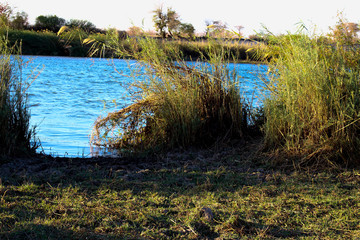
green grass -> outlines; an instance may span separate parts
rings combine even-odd
[[[279,149],[288,156],[277,162],[281,165],[292,164],[291,155],[300,160],[295,164],[306,165],[318,165],[321,169],[325,166],[349,165],[358,166],[360,141],[359,135],[360,123],[360,90],[359,79],[360,69],[359,65],[360,57],[358,47],[342,45],[338,43],[333,45],[322,41],[320,37],[314,36],[310,37],[304,34],[298,34],[270,38],[270,43],[265,47],[266,57],[271,56],[269,64],[269,79],[266,83],[268,95],[264,103],[264,109],[266,121],[264,126],[265,140],[268,147]]]
[[[360,172],[356,170],[349,170],[338,173],[286,172],[271,170],[250,163],[243,155],[229,154],[208,151],[195,153],[166,155],[161,158],[142,161],[138,159],[36,159],[4,165],[1,170],[0,199],[0,239],[7,239],[190,239],[347,239],[355,239],[360,236],[360,194]],[[202,208],[208,208],[206,216]]]

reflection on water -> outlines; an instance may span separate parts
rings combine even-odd
[[[34,68],[43,69],[41,73],[28,90],[31,115],[31,125],[38,125],[38,133],[42,146],[39,151],[56,156],[83,157],[112,154],[101,148],[90,146],[89,141],[91,130],[94,122],[99,115],[105,115],[130,103],[130,99],[125,86],[133,80],[114,71],[113,63],[117,70],[125,75],[130,74],[129,62],[124,60],[115,60],[83,58],[55,57],[44,57],[36,56],[24,58],[31,61],[23,70],[24,75],[29,76]],[[241,86],[248,96],[252,96],[255,88],[256,77],[254,73],[266,71],[266,67],[252,64],[233,64],[229,67],[235,67],[244,82]],[[116,101],[116,109],[112,102]],[[134,60],[130,64],[135,64]]]

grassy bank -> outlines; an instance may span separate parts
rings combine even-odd
[[[22,42],[22,54],[27,55],[65,56],[82,57],[87,57],[89,53],[91,45],[82,43],[84,39],[91,37],[108,44],[107,33],[91,33],[78,29],[69,29],[58,34],[48,31],[43,31],[17,30],[10,29],[6,30],[0,30],[0,34],[5,36],[7,34],[11,44]],[[203,56],[208,56],[208,48],[209,44],[206,40],[201,42],[195,41],[163,40],[159,39],[159,42],[163,42],[166,44],[178,45],[183,53],[185,59],[189,60],[191,59],[195,60]],[[255,60],[253,53],[246,52],[251,46],[247,44],[236,43],[232,43],[224,43],[231,52],[231,58],[236,61],[254,61]],[[119,40],[120,44],[126,44],[125,37],[121,35]],[[109,51],[106,55],[107,57],[111,57],[113,52]],[[100,57],[96,53],[94,56]],[[107,32],[113,31],[112,29]]]
[[[355,239],[360,236],[359,220],[360,216],[360,171],[349,170],[339,173],[289,172],[267,169],[249,162],[249,156],[255,152],[249,147],[240,146],[229,151],[215,153],[210,151],[167,154],[157,159],[63,159],[20,159],[10,164],[2,165],[0,172],[1,179],[0,190],[0,239],[182,239]]]

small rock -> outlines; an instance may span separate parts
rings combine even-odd
[[[203,207],[201,210],[201,216],[203,216],[204,217],[206,221],[211,222],[212,222],[214,217],[213,214],[212,210],[211,209],[207,207]]]

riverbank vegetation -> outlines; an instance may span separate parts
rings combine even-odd
[[[210,24],[206,31],[206,35],[201,37],[195,35],[195,28],[189,23],[182,23],[177,12],[169,8],[166,13],[161,9],[154,10],[154,22],[157,32],[149,34],[139,27],[133,26],[127,31],[119,31],[115,29],[99,29],[92,23],[86,20],[72,19],[68,21],[55,15],[41,15],[37,17],[34,25],[29,24],[26,12],[18,12],[14,14],[13,10],[8,4],[0,4],[1,26],[6,26],[5,30],[1,27],[0,35],[8,35],[8,39],[12,45],[22,42],[21,46],[22,54],[27,55],[70,56],[75,57],[87,57],[92,46],[82,41],[87,38],[96,38],[100,41],[106,42],[108,33],[118,32],[120,44],[126,44],[126,37],[152,37],[160,42],[174,44],[179,44],[184,56],[188,59],[195,59],[199,57],[199,51],[203,55],[207,55],[206,48],[201,45],[208,45],[208,38],[228,39],[228,43],[232,45],[232,51],[236,53],[238,58],[232,58],[236,61],[253,61],[252,54],[248,54],[247,51],[255,41],[243,41],[239,35],[231,34],[231,31],[226,30],[226,26],[218,21]],[[106,56],[111,57],[113,52],[109,51]],[[93,54],[92,57],[100,57],[99,55]]]
[[[256,45],[239,53],[232,49],[231,42],[209,41],[205,43],[162,41],[145,36],[122,39],[116,30],[94,33],[72,26],[60,27],[57,34],[48,31],[37,33],[26,30],[10,30],[5,33],[10,39],[13,33],[25,34],[34,39],[40,34],[47,41],[36,43],[58,55],[53,49],[67,49],[68,53],[85,54],[85,46],[95,55],[137,59],[137,64],[132,64],[134,83],[129,89],[134,101],[131,105],[98,119],[94,126],[93,141],[97,144],[119,149],[124,157],[109,159],[102,158],[86,159],[53,158],[49,156],[23,157],[17,156],[36,150],[33,141],[35,129],[30,127],[26,95],[27,82],[21,78],[21,58],[12,55],[19,53],[8,40],[1,42],[0,72],[1,76],[0,97],[0,151],[9,162],[2,161],[0,171],[0,239],[116,239],[120,238],[141,239],[279,239],[330,239],[357,238],[360,233],[360,207],[359,136],[360,104],[358,39],[345,21],[339,21],[331,36],[315,36],[301,32],[279,36],[266,33],[267,44]],[[246,52],[246,59],[253,58],[267,63],[269,71],[263,80],[266,86],[261,108],[255,110],[243,94],[240,76],[229,68],[229,63],[238,60],[242,52]],[[15,37],[26,45],[34,42]],[[199,60],[189,64],[188,59]]]
[[[167,150],[181,147],[186,148],[190,146],[210,146],[217,142],[226,141],[230,139],[240,139],[249,132],[249,128],[253,120],[247,110],[248,106],[240,91],[239,84],[239,77],[235,70],[228,70],[226,63],[232,57],[230,52],[221,44],[212,43],[209,47],[207,56],[200,55],[202,60],[190,64],[184,61],[183,53],[177,44],[165,44],[160,47],[156,40],[149,38],[142,38],[135,41],[129,38],[128,49],[118,44],[115,36],[110,47],[119,55],[129,57],[137,60],[138,68],[132,67],[134,79],[132,86],[134,90],[133,98],[134,104],[98,120],[95,124],[93,135],[94,143],[112,148],[132,150],[138,149],[145,150],[163,149]],[[99,42],[90,39],[95,46],[99,46]]]
[[[64,56],[81,57],[87,57],[92,46],[83,42],[84,39],[91,38],[96,38],[100,41],[106,42],[108,33],[112,34],[115,30],[119,35],[119,43],[125,45],[127,44],[127,36],[126,32],[113,29],[109,29],[105,31],[95,33],[91,32],[87,32],[78,28],[67,27],[59,33],[54,33],[50,31],[45,31],[19,30],[13,29],[1,30],[0,34],[4,35],[8,34],[9,40],[12,45],[18,42],[22,42],[22,55]],[[178,45],[183,54],[184,57],[189,60],[193,59],[194,60],[199,59],[201,55],[208,55],[207,50],[212,41],[204,38],[197,38],[193,40],[185,39],[169,39],[165,40],[160,38],[154,37],[161,45],[168,45],[166,44]],[[250,49],[258,42],[249,40],[246,41],[237,39],[233,40],[229,39],[230,40],[220,40],[217,42],[230,46],[229,50],[231,50],[234,56],[238,58],[232,58],[233,61],[238,62],[253,62],[257,61]],[[114,52],[110,51],[105,54],[106,57],[111,57]],[[99,55],[93,54],[92,57],[100,57]]]
[[[266,82],[268,94],[264,103],[264,112],[266,120],[264,125],[265,143],[268,148],[279,148],[291,157],[275,160],[282,165],[286,164],[293,165],[292,155],[299,159],[297,163],[305,165],[334,166],[338,164],[345,166],[349,165],[358,166],[359,162],[360,127],[359,123],[360,117],[360,87],[359,83],[360,67],[360,55],[354,39],[351,43],[346,35],[347,31],[342,34],[335,32],[332,39],[326,39],[319,37],[300,34],[270,38],[269,44],[263,50],[272,56],[269,66],[269,78]]]
[[[179,45],[165,45],[161,47],[150,38],[130,39],[126,49],[115,40],[108,45],[101,43],[103,51],[107,46],[122,56],[128,55],[137,60],[142,67],[142,73],[135,72],[134,86],[137,90],[134,104],[97,121],[94,132],[95,142],[121,149],[129,145],[136,146],[141,143],[156,150],[159,143],[173,147],[182,147],[204,143],[214,144],[225,136],[230,139],[235,138],[251,137],[253,133],[246,128],[261,129],[264,135],[264,149],[281,152],[280,157],[276,157],[273,163],[291,166],[312,166],[317,165],[323,167],[358,166],[359,132],[359,86],[358,82],[360,57],[355,39],[349,41],[346,25],[341,20],[332,35],[328,37],[310,36],[302,32],[280,36],[275,36],[269,33],[266,37],[268,41],[266,45],[255,45],[253,51],[257,51],[257,58],[268,63],[269,69],[268,75],[263,80],[266,86],[264,89],[263,108],[254,112],[246,103],[245,97],[241,95],[241,85],[235,73],[228,69],[228,59],[235,57],[224,44],[216,44],[208,45],[208,56],[200,55],[200,61],[191,65],[184,62],[184,57],[179,49]],[[99,43],[94,39],[87,40],[99,49]],[[253,123],[264,123],[263,125],[252,126]],[[247,137],[245,132],[251,132]]]
[[[1,56],[0,61],[0,163],[7,157],[35,153],[36,146],[35,135],[35,128],[30,126],[29,125],[30,113],[28,108],[26,91],[29,86],[29,80],[22,77],[21,70],[24,61],[19,57],[15,55],[19,53],[19,46],[11,46],[6,38],[0,38],[0,52]]]

